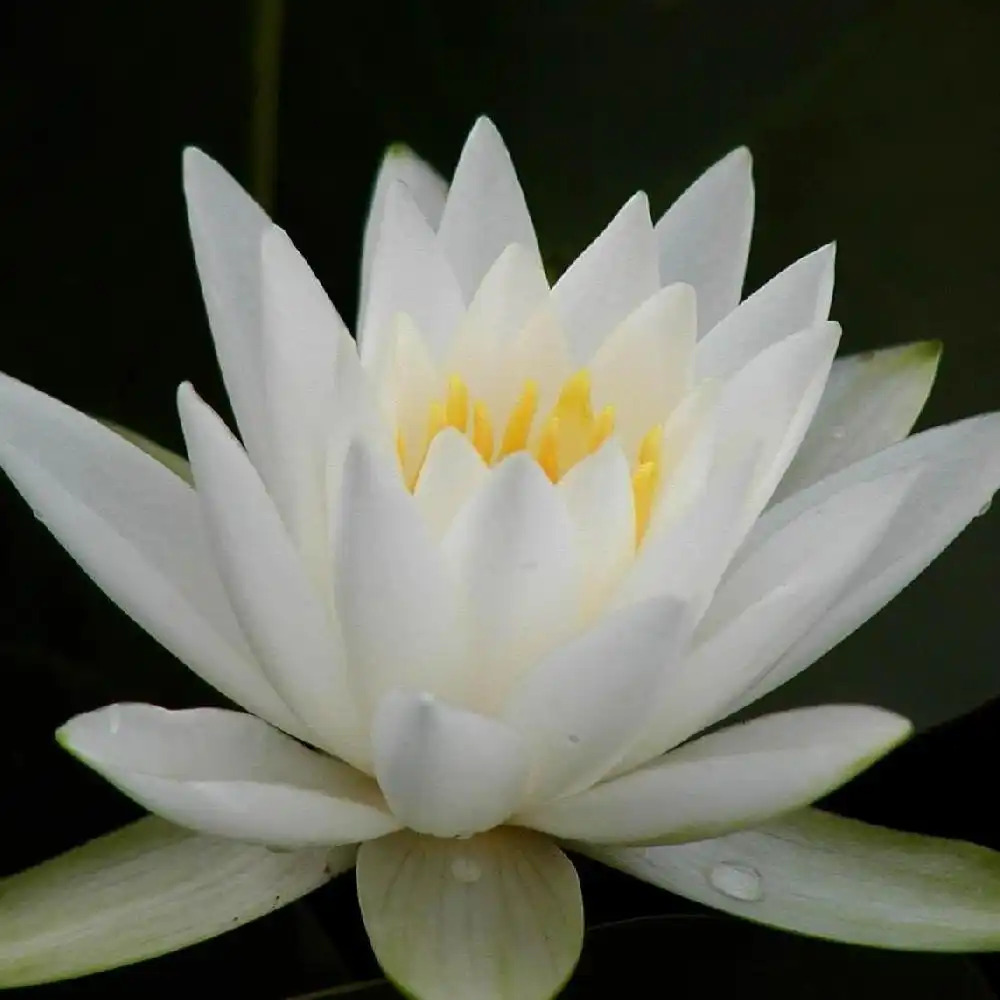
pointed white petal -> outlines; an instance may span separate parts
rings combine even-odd
[[[840,358],[835,361],[814,418],[772,501],[776,502],[908,436],[928,397],[936,374],[941,352],[940,342],[928,341]]]
[[[611,613],[583,635],[554,651],[523,677],[506,700],[500,717],[522,734],[532,758],[531,802],[540,802],[579,791],[603,777],[648,716],[660,684],[689,633],[684,605],[669,599],[654,599]]]
[[[747,919],[799,933],[849,943],[893,949],[950,952],[986,952],[1000,948],[1000,854],[972,844],[890,830],[808,808],[752,830],[691,844],[648,848],[581,848],[596,859],[672,892]]]
[[[352,446],[346,462],[334,561],[336,602],[353,680],[370,713],[388,691],[397,686],[427,691],[460,701],[470,679],[462,656],[464,635],[459,625],[456,584],[435,540],[414,499],[407,492],[396,470],[379,461],[362,443]]]
[[[78,977],[170,953],[234,929],[289,904],[353,865],[354,848],[273,852],[265,847],[197,834],[156,817],[147,817],[0,882],[0,988],[6,989]]]
[[[98,422],[17,381],[0,374],[0,464],[42,522],[103,591],[152,636],[220,692],[287,731],[309,739],[306,729],[266,681],[237,623],[210,556],[194,491],[166,467]]]
[[[201,286],[217,354],[228,396],[242,439],[255,465],[263,472],[267,467],[273,447],[263,406],[264,386],[261,334],[260,239],[272,223],[260,207],[220,165],[200,151],[190,147],[184,150],[183,177],[189,224]]]
[[[429,694],[394,690],[382,700],[375,715],[372,734],[377,780],[392,810],[408,828],[433,836],[458,837],[482,832],[503,823],[519,804],[527,780],[528,762],[522,738],[514,729],[496,720],[445,704]]]
[[[769,510],[755,530],[762,532],[770,531],[821,499],[853,482],[860,482],[894,470],[921,469],[918,478],[882,540],[852,578],[842,598],[730,710],[735,711],[791,679],[860,626],[917,576],[985,506],[1000,486],[1000,415],[990,414],[920,433],[853,465],[792,496]]]
[[[822,616],[844,591],[845,585],[882,537],[915,479],[914,471],[903,471],[850,486],[806,510],[760,542],[752,535],[718,590],[696,634],[690,654],[668,675],[659,695],[657,710],[617,770],[622,772],[663,753],[711,724]]]
[[[536,235],[511,158],[496,128],[489,119],[480,116],[467,138],[453,177],[438,231],[439,242],[456,275],[466,301],[471,301],[482,279],[506,247],[513,243],[519,244],[538,258]]]
[[[835,247],[830,243],[795,262],[750,296],[706,334],[697,347],[695,363],[698,378],[726,378],[741,368],[767,347],[800,330],[820,323],[828,317],[833,289]]]
[[[387,149],[381,162],[373,190],[365,226],[362,247],[361,284],[358,302],[361,309],[368,298],[368,285],[375,249],[381,229],[387,195],[395,183],[402,183],[408,190],[413,200],[432,228],[437,229],[447,194],[447,183],[429,164],[404,145],[396,142]],[[363,315],[359,315],[358,330],[363,327]]]
[[[366,748],[362,725],[350,694],[336,624],[309,579],[304,566],[264,486],[242,448],[214,412],[200,400],[188,384],[177,394],[181,419],[208,533],[234,608],[270,682],[294,710],[315,730],[322,747],[354,763],[365,764]]]
[[[910,723],[898,715],[867,706],[822,706],[767,716],[704,736],[662,757],[654,764],[542,807],[522,817],[523,823],[553,835],[596,843],[677,843],[707,838],[754,825],[806,805],[831,792],[890,751],[911,733]]]
[[[406,831],[360,846],[357,871],[358,894],[365,926],[376,955],[386,975],[414,1000],[551,1000],[571,974],[582,948],[583,909],[578,880],[572,863],[553,843],[530,832],[505,827],[464,841],[451,841],[420,836]]]
[[[347,844],[383,835],[401,826],[388,811],[375,782],[341,762],[308,749],[253,716],[216,709],[198,709],[173,712],[151,705],[121,703],[73,718],[56,734],[63,746],[140,804],[173,822],[206,833],[283,848]]]
[[[559,279],[552,290],[557,313],[567,333],[574,361],[578,366],[587,364],[599,346],[618,324],[660,288],[656,243],[649,215],[648,198],[639,192],[627,202],[599,236],[588,246]]]
[[[475,654],[477,705],[490,712],[519,675],[580,626],[580,560],[569,515],[559,494],[532,457],[520,452],[506,459],[489,476],[482,489],[470,499],[454,521],[443,545],[454,567],[472,632],[470,648]]]
[[[609,405],[614,407],[615,433],[622,441],[629,455],[635,454],[644,435],[655,425],[662,424],[691,388],[696,330],[695,299],[691,285],[673,284],[654,294],[628,316],[601,345],[590,364],[594,405],[597,410]]]
[[[674,203],[656,224],[655,231],[659,253],[659,271],[662,284],[685,282],[693,286],[697,294],[700,333],[709,330],[738,305],[747,264],[754,214],[754,194],[750,151],[741,147],[728,154],[703,173]]]
[[[456,514],[472,494],[481,487],[489,473],[488,468],[467,437],[450,427],[438,433],[432,442],[420,471],[413,495],[417,505],[434,535],[439,538],[443,537]]]
[[[437,356],[441,356],[447,348],[464,311],[464,304],[456,278],[438,243],[436,235],[404,185],[398,182],[391,187],[386,196],[380,234],[374,250],[367,298],[363,308],[363,321],[358,340],[362,359],[369,372],[378,373],[386,361],[387,338],[394,316],[400,312],[408,314],[427,337]]]

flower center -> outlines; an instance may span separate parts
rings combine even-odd
[[[527,380],[501,432],[485,403],[471,400],[467,384],[457,373],[449,376],[444,398],[431,402],[421,457],[407,483],[411,492],[415,487],[427,452],[436,435],[447,428],[453,428],[467,436],[484,462],[490,466],[518,451],[529,451],[553,483],[557,483],[575,465],[598,450],[613,433],[615,425],[614,406],[607,406],[595,414],[591,399],[591,381],[589,372],[585,368],[567,379],[549,413],[538,421],[539,388],[534,380]],[[634,500],[637,545],[641,540],[647,527],[654,496],[660,479],[663,426],[655,425],[644,435],[639,446],[631,477]],[[396,443],[401,468],[406,468],[406,451],[402,434],[398,431]]]

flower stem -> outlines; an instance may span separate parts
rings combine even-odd
[[[265,210],[271,211],[274,202],[277,159],[277,134],[282,40],[284,17],[284,0],[256,0],[254,7],[254,21],[251,40],[252,52],[253,101],[251,119],[250,152],[250,185],[252,194]]]

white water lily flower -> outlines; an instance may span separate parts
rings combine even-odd
[[[382,164],[365,237],[357,345],[294,245],[216,164],[193,149],[185,157],[185,182],[196,257],[219,358],[243,443],[187,385],[178,399],[194,484],[119,434],[11,378],[0,382],[0,461],[37,514],[107,594],[172,652],[247,712],[119,704],[72,719],[59,733],[64,745],[147,809],[195,831],[291,850],[357,843],[357,884],[365,925],[385,973],[421,1000],[551,997],[571,973],[580,951],[584,920],[577,877],[560,841],[710,904],[744,913],[761,894],[762,861],[740,864],[741,836],[824,796],[907,737],[908,721],[876,707],[833,705],[785,712],[697,735],[798,673],[878,610],[954,538],[1000,484],[1000,416],[978,417],[905,439],[933,382],[938,349],[922,344],[834,362],[840,328],[827,320],[834,276],[831,246],[804,257],[740,304],[753,210],[749,155],[740,149],[710,168],[654,226],[644,195],[635,195],[550,289],[516,174],[496,130],[483,118],[470,133],[450,187],[411,153],[394,149]]]

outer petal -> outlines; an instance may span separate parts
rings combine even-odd
[[[557,313],[566,329],[574,362],[579,365],[586,365],[601,343],[622,320],[660,288],[655,238],[649,216],[648,198],[639,192],[627,202],[605,229],[568,268],[552,289]]]
[[[65,747],[140,804],[174,822],[202,832],[286,848],[346,844],[383,835],[401,826],[389,813],[375,783],[345,764],[306,748],[252,716],[215,709],[199,709],[174,712],[148,705],[123,703],[78,716],[59,729],[58,738]]]
[[[10,988],[78,977],[169,953],[226,932],[289,904],[353,864],[354,848],[274,852],[260,846],[197,834],[150,816],[0,882],[0,988]]]
[[[525,824],[560,837],[599,843],[677,843],[701,839],[752,826],[808,804],[840,786],[890,750],[909,735],[911,727],[903,717],[867,706],[824,706],[768,716],[704,736],[664,756],[659,762],[534,810],[521,818]]]
[[[600,779],[621,754],[649,713],[663,676],[668,672],[689,631],[685,605],[668,599],[653,599],[607,615],[587,633],[550,654],[515,686],[504,706],[500,717],[523,735],[532,757],[531,801],[540,802],[579,791]]]
[[[894,470],[924,468],[883,539],[853,577],[842,598],[731,709],[735,711],[791,679],[866,621],[919,574],[987,504],[1000,484],[1000,414],[990,414],[923,432],[829,477],[772,508],[757,524],[754,534],[768,532],[822,498],[854,482],[860,482]]]
[[[405,832],[362,845],[358,858],[358,893],[364,922],[379,962],[390,979],[417,1000],[550,1000],[569,978],[582,948],[583,910],[578,880],[571,862],[553,843],[529,832],[504,827],[465,841],[433,839]]]
[[[710,329],[739,304],[748,257],[754,214],[754,193],[750,151],[741,146],[713,165],[686,190],[656,224],[655,231],[659,252],[659,271],[662,284],[685,282],[693,286],[697,293],[700,333]]]
[[[799,330],[819,324],[828,317],[832,297],[834,270],[834,246],[830,244],[802,258],[787,268],[749,297],[707,333],[699,343],[696,354],[696,370],[699,378],[725,378],[737,371],[763,350]]]
[[[927,341],[840,358],[835,361],[815,416],[773,499],[777,501],[900,440],[908,435],[928,398],[936,373],[941,353],[941,342]]]
[[[194,490],[159,462],[94,420],[21,383],[0,374],[0,463],[42,522],[108,596],[164,646],[225,695],[287,731],[310,739],[309,733],[265,679],[238,626],[209,553]]]
[[[260,239],[271,223],[266,214],[222,167],[199,150],[190,147],[184,150],[183,170],[185,195],[196,263],[218,358],[228,395],[245,447],[259,470],[266,471],[273,447],[263,406],[264,382],[261,337]]]
[[[466,301],[471,301],[484,276],[509,244],[516,243],[529,250],[535,258],[539,257],[535,232],[511,158],[496,128],[488,118],[480,117],[469,134],[456,167],[438,231],[439,242],[456,275]]]
[[[367,762],[367,748],[363,728],[351,696],[336,625],[308,577],[303,564],[258,474],[224,424],[196,395],[190,386],[182,386],[178,398],[183,428],[209,534],[233,604],[270,681],[292,707],[316,732],[322,747],[360,766]]]
[[[452,525],[443,545],[455,569],[472,632],[470,649],[474,651],[477,688],[476,703],[483,711],[492,711],[518,675],[580,627],[580,561],[570,518],[558,493],[532,458],[520,452],[506,459],[490,476],[481,491],[471,498]]]
[[[712,840],[669,847],[629,848],[581,847],[595,858],[670,891],[743,918],[803,934],[856,944],[903,950],[973,952],[996,950],[1000,945],[1000,854],[975,845],[894,831],[808,808],[755,829]]]
[[[463,655],[465,637],[458,614],[458,594],[451,572],[414,499],[406,491],[395,469],[386,469],[362,444],[356,444],[348,454],[334,557],[337,608],[354,683],[370,713],[387,692],[396,687],[430,691],[441,696],[462,701],[470,681]]]
[[[389,693],[379,705],[372,727],[376,774],[392,810],[409,829],[440,837],[468,836],[498,826],[514,811],[522,796],[528,772],[528,761],[522,739],[515,730],[491,718],[446,705],[430,695],[397,690]]]

